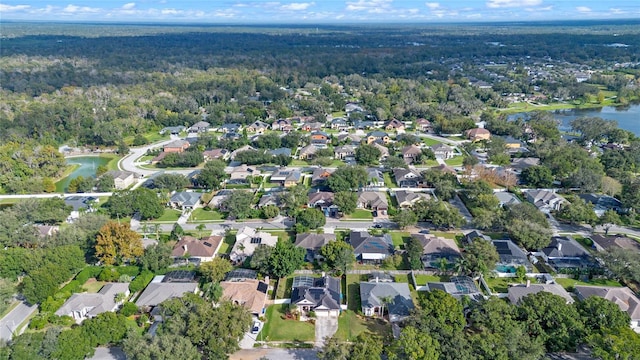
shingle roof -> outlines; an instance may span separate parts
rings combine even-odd
[[[98,293],[75,293],[54,313],[59,316],[68,315],[75,311],[80,311],[86,308],[91,308],[87,313],[88,316],[94,316],[107,311],[112,311],[116,305],[115,298],[118,293],[128,294],[129,290],[128,289],[129,283],[108,283],[103,286]]]
[[[640,320],[640,299],[627,287],[609,287],[576,285],[574,288],[576,293],[580,298],[585,299],[591,296],[597,296],[608,300],[618,305],[621,311],[627,312],[632,320]]]
[[[166,300],[177,297],[181,297],[185,294],[190,292],[193,293],[197,291],[197,283],[191,283],[185,282],[177,283],[169,282],[171,283],[155,282],[155,278],[144,290],[136,302],[136,306],[156,306]]]
[[[363,308],[371,308],[380,307],[384,305],[388,310],[390,321],[394,322],[410,315],[411,311],[415,307],[412,300],[409,288],[407,283],[377,282],[360,282],[360,296]],[[383,303],[386,297],[390,298],[391,302],[387,304]]]
[[[313,307],[331,310],[339,310],[341,302],[341,283],[339,278],[328,277],[316,278],[313,281],[313,286],[300,286],[292,288],[291,303],[296,304],[304,300],[313,303]],[[295,278],[293,283],[296,283]]]
[[[200,193],[192,192],[176,192],[176,193],[172,195],[170,201],[173,202],[182,203],[183,206],[195,206],[199,202],[201,195]]]
[[[201,257],[213,257],[215,253],[221,245],[223,238],[222,236],[210,236],[199,240],[190,236],[185,236],[173,247],[172,256],[177,257],[183,257],[187,252],[190,256]]]
[[[296,246],[301,247],[306,249],[317,250],[331,241],[335,241],[336,237],[335,234],[321,234],[305,233],[296,235],[296,240],[294,244]]]
[[[427,255],[431,254],[435,254],[447,256],[461,256],[460,250],[454,240],[440,237],[430,234],[412,234],[412,237],[420,241],[422,245],[423,249],[423,254]]]
[[[255,279],[248,279],[241,281],[224,281],[219,283],[223,289],[223,293],[222,297],[242,305],[253,313],[261,313],[265,306],[267,296],[268,284],[262,281]]]
[[[514,304],[518,304],[521,300],[524,297],[531,294],[535,294],[542,291],[548,292],[562,297],[566,300],[567,303],[573,303],[574,301],[570,294],[559,284],[532,284],[528,286],[524,285],[513,286],[508,288],[508,297],[510,301]]]
[[[366,253],[373,253],[391,255],[393,247],[393,244],[389,234],[385,234],[381,236],[372,235],[365,231],[351,231],[349,238],[349,243],[353,246],[356,256]]]

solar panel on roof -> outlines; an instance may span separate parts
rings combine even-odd
[[[263,293],[267,293],[268,288],[268,284],[267,284],[263,282],[259,282],[258,285],[257,289],[258,291]]]

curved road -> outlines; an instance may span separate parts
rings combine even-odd
[[[136,173],[143,175],[144,177],[148,177],[160,172],[171,173],[177,173],[185,175],[190,174],[194,169],[178,170],[158,170],[141,168],[137,160],[143,156],[145,156],[148,150],[159,148],[176,140],[181,139],[177,136],[172,135],[170,139],[158,142],[148,145],[140,147],[130,148],[130,153],[126,156],[119,160],[118,165],[119,169]]]

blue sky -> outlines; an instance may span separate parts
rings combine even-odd
[[[301,0],[287,1],[203,0],[131,0],[127,1],[105,0],[0,0],[0,19],[11,20],[101,21],[150,21],[216,23],[336,23],[371,22],[427,22],[524,21],[547,20],[610,19],[640,18],[640,0],[430,0],[424,1],[402,0]]]

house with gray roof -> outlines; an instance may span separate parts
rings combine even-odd
[[[453,148],[447,145],[442,143],[439,143],[432,146],[431,145],[431,150],[432,150],[436,158],[446,160],[452,158],[455,154],[455,152]]]
[[[291,157],[292,151],[290,148],[279,148],[277,149],[269,150],[268,153],[273,156],[278,156],[282,155],[287,157]]]
[[[194,124],[189,128],[189,132],[195,133],[206,132],[210,127],[210,123],[209,123],[205,121],[200,121]]]
[[[341,282],[339,278],[326,276],[319,278],[315,278],[307,276],[298,276],[293,279],[293,283],[291,299],[291,304],[296,306],[302,314],[307,314],[312,310],[318,317],[325,316],[337,317],[340,314],[342,297],[341,288]]]
[[[503,273],[515,273],[517,267],[524,266],[527,270],[527,272],[532,272],[533,267],[529,261],[527,254],[517,245],[512,240],[493,240],[492,243],[495,246],[499,256],[499,260],[496,265],[496,271]]]
[[[349,237],[349,242],[354,249],[354,253],[358,261],[369,262],[379,262],[392,255],[394,251],[392,239],[389,234],[377,235],[372,235],[366,231],[351,231]]]
[[[619,213],[625,212],[625,209],[621,201],[613,197],[608,195],[590,193],[588,194],[579,194],[578,196],[586,202],[593,204],[595,214],[599,217],[603,215],[607,210],[612,210]]]
[[[396,183],[399,187],[403,188],[412,187],[410,188],[420,187],[424,183],[424,179],[420,172],[414,169],[395,168],[393,170],[393,174]]]
[[[343,160],[353,158],[355,155],[355,147],[351,145],[343,145],[334,148],[334,158],[339,160]]]
[[[306,249],[306,255],[305,260],[311,262],[321,258],[318,252],[323,246],[332,241],[336,240],[335,234],[324,234],[305,233],[301,234],[297,234],[296,239],[294,245]]]
[[[297,155],[299,160],[305,160],[312,159],[315,155],[319,149],[319,148],[313,145],[307,145],[299,150]]]
[[[382,192],[366,191],[360,191],[356,194],[358,194],[357,207],[361,209],[369,209],[373,211],[377,211],[382,214],[386,214],[388,208],[388,204],[386,194]]]
[[[158,305],[166,300],[183,296],[187,293],[198,293],[198,283],[191,281],[171,281],[172,279],[168,278],[167,275],[154,276],[154,278],[144,290],[138,298],[135,304],[139,307],[148,309]]]
[[[114,180],[114,185],[115,189],[120,190],[126,189],[132,185],[136,183],[136,178],[137,176],[135,172],[114,170],[106,173],[112,176]]]
[[[186,130],[185,126],[180,126],[182,125],[178,126],[166,127],[161,130],[160,130],[159,134],[163,135],[168,133],[169,134],[173,135],[177,135]]]
[[[360,296],[362,309],[362,313],[366,316],[377,316],[384,317],[383,311],[387,311],[389,317],[389,321],[393,323],[401,321],[409,316],[415,307],[412,300],[410,291],[407,283],[385,282],[379,282],[375,281],[363,282],[360,283]]]
[[[491,237],[482,233],[482,232],[478,230],[474,230],[464,235],[464,241],[469,244],[478,238],[483,239],[488,241],[492,241]]]
[[[451,265],[455,263],[461,256],[460,250],[454,240],[436,236],[431,234],[424,234],[421,233],[417,234],[412,234],[412,238],[417,239],[423,247],[423,254],[421,258],[425,268],[440,268],[442,261],[446,261],[446,264]]]
[[[176,192],[171,196],[169,205],[174,208],[178,208],[182,210],[189,209],[194,209],[199,202],[202,194],[195,192]]]
[[[415,204],[421,201],[429,201],[432,197],[430,193],[416,192],[409,191],[405,190],[395,190],[395,195],[398,206],[404,209],[412,208]]]
[[[585,300],[589,297],[594,296],[600,297],[610,301],[617,305],[621,311],[626,312],[631,318],[630,326],[635,332],[640,333],[640,299],[636,296],[632,290],[627,287],[617,287],[591,286],[575,285],[574,289],[578,299]]]
[[[460,299],[465,296],[478,301],[484,298],[484,297],[476,285],[475,281],[471,277],[465,276],[452,276],[448,282],[429,282],[423,287],[421,287],[421,291],[433,291],[437,290],[445,292],[451,295],[457,299]]]
[[[562,236],[554,236],[548,246],[533,254],[541,257],[549,264],[557,269],[562,268],[582,268],[595,266],[595,263],[592,259],[590,253],[586,250],[576,241],[570,237]]]
[[[264,122],[259,120],[257,120],[251,124],[246,128],[248,132],[262,133],[266,130],[270,128],[270,124]]]
[[[324,185],[326,181],[331,175],[335,170],[333,169],[327,169],[320,167],[319,168],[315,168],[312,174],[311,181],[312,186],[317,186]]]
[[[237,123],[226,123],[222,125],[221,124],[220,130],[221,132],[226,133],[237,133],[241,131],[242,129],[242,125]]]
[[[594,234],[590,236],[590,237],[593,242],[593,247],[599,251],[603,251],[614,248],[619,248],[638,253],[640,253],[640,242],[625,236],[619,235],[609,235],[607,236],[599,234]]]
[[[521,171],[530,167],[539,165],[540,161],[540,159],[538,158],[528,157],[526,158],[515,158],[511,160],[511,162],[510,167],[517,173],[523,172]]]
[[[381,170],[377,168],[367,168],[367,175],[368,181],[367,186],[370,187],[381,187],[385,186],[384,180],[384,176]]]
[[[129,297],[129,283],[107,283],[96,293],[74,293],[54,314],[58,316],[71,316],[78,324],[88,318],[92,318],[101,313],[110,311],[113,312],[125,301],[123,300],[117,302],[116,297],[119,293]]]
[[[498,191],[500,192],[495,192],[494,194],[499,201],[499,205],[502,207],[514,205],[521,203],[521,202],[516,195],[506,191]]]
[[[517,305],[526,296],[531,294],[535,294],[543,291],[548,292],[552,294],[560,296],[565,299],[566,303],[569,304],[573,303],[574,301],[570,294],[559,284],[531,284],[529,280],[527,284],[523,284],[512,286],[508,288],[508,298],[512,304]]]
[[[284,187],[289,187],[294,186],[299,183],[301,178],[301,174],[299,170],[293,169],[282,168],[273,172],[270,177],[269,182],[278,184]]]
[[[534,190],[525,191],[525,196],[527,200],[538,208],[541,212],[546,213],[550,213],[551,211],[555,211],[560,210],[562,205],[568,203],[568,201],[554,192],[552,191],[541,189],[536,189]]]

